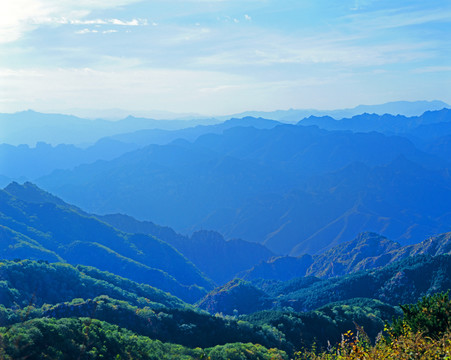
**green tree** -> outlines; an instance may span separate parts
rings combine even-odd
[[[402,305],[403,317],[394,320],[390,331],[396,336],[402,333],[403,329],[406,325],[414,332],[422,332],[424,335],[436,338],[440,337],[450,328],[451,318],[451,302],[449,296],[449,292],[446,292],[424,297],[415,304]]]

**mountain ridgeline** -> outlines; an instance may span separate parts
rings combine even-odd
[[[362,233],[354,239],[343,243],[321,254],[312,256],[307,254],[297,257],[282,256],[274,257],[267,261],[263,261],[245,272],[241,273],[240,277],[247,280],[264,279],[284,281],[299,277],[311,276],[322,277],[332,277],[345,275],[364,270],[382,267],[407,258],[418,255],[428,255],[435,256],[451,253],[451,233],[446,233],[429,238],[417,244],[403,246],[375,233]]]
[[[168,244],[154,237],[142,234],[125,234],[75,207],[67,204],[29,183],[22,186],[17,183],[13,183],[0,192],[0,214],[2,223],[1,228],[3,241],[1,245],[2,257],[7,259],[24,258],[52,261],[66,261],[73,264],[94,265],[99,268],[141,282],[150,284],[189,301],[193,301],[204,294],[206,290],[212,287],[213,283],[179,252]]]
[[[375,270],[362,271],[347,275],[326,279],[320,279],[316,277],[305,277],[297,278],[287,281],[263,280],[256,280],[252,283],[237,279],[213,291],[200,301],[198,306],[212,313],[221,312],[225,314],[242,313],[246,314],[264,310],[289,308],[295,311],[307,311],[315,309],[332,302],[347,301],[358,298],[367,298],[376,299],[394,306],[405,303],[415,302],[421,297],[441,291],[448,291],[451,287],[451,254],[437,256],[421,255],[405,259]]]
[[[296,255],[319,253],[367,231],[379,233],[405,245],[415,243],[435,234],[449,231],[450,211],[446,204],[451,199],[449,161],[430,146],[420,145],[401,132],[393,135],[391,128],[385,133],[344,130],[327,130],[312,126],[303,126],[304,120],[298,125],[281,125],[257,128],[253,126],[237,126],[199,136],[191,142],[185,139],[179,139],[165,145],[149,145],[122,155],[112,160],[77,166],[72,170],[57,171],[37,180],[38,185],[91,212],[101,214],[122,213],[171,227],[180,232],[188,233],[203,229],[217,230],[228,239],[238,238],[263,244],[274,253]],[[414,118],[372,115],[373,123],[387,124],[391,118],[399,122],[412,122],[408,129],[415,129],[421,126],[451,123],[450,111],[445,109]],[[440,149],[447,147],[442,141]]]
[[[248,117],[221,122],[206,118],[196,122],[176,121],[164,124],[154,120],[131,118],[112,123],[67,117],[68,127],[62,130],[59,116],[26,112],[15,115],[0,114],[0,123],[5,124],[5,139],[27,126],[38,126],[23,139],[38,139],[36,146],[0,143],[0,219],[0,359],[217,359],[280,360],[344,356],[346,349],[374,351],[405,343],[401,340],[410,336],[417,341],[441,341],[438,352],[451,332],[449,291],[451,287],[451,186],[450,166],[451,112],[439,102],[407,104],[399,102],[373,109],[400,109],[409,104],[411,111],[398,115],[354,114],[357,108],[328,114],[351,114],[346,118],[320,117],[294,118],[302,113],[296,110],[272,113],[274,120]],[[57,144],[54,139],[78,137],[85,145]],[[417,110],[428,106],[435,109],[422,114]],[[48,129],[38,128],[41,119]],[[323,349],[328,353],[311,355]]]

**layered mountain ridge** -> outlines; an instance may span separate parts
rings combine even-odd
[[[436,256],[451,253],[451,233],[446,233],[431,237],[419,243],[405,246],[374,233],[361,233],[356,239],[341,244],[319,255],[310,255],[306,254],[299,257],[274,257],[268,261],[262,262],[239,276],[246,280],[263,279],[284,281],[299,277],[309,276],[322,277],[326,278],[351,274],[363,270],[382,267],[407,258],[418,255],[425,255]]]
[[[365,231],[380,233],[404,245],[418,242],[431,235],[449,231],[450,211],[445,205],[451,197],[451,184],[448,159],[424,144],[419,145],[401,134],[395,136],[373,132],[354,132],[350,129],[329,131],[314,126],[276,125],[262,121],[262,127],[239,126],[226,129],[219,133],[204,134],[192,142],[180,139],[166,145],[150,145],[123,155],[115,159],[77,167],[73,170],[59,171],[38,180],[38,184],[68,201],[95,213],[124,213],[140,219],[172,227],[178,232],[191,233],[199,229],[217,230],[228,239],[238,238],[263,244],[275,253],[296,255],[319,253],[350,239]],[[408,126],[409,121],[419,126],[451,123],[449,110],[445,109],[414,118],[373,115],[375,123],[388,123],[393,119]]]

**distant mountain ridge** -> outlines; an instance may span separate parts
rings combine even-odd
[[[191,232],[202,229],[215,229],[229,239],[238,238],[263,244],[275,253],[297,255],[305,253],[314,254],[328,249],[365,231],[374,231],[404,244],[414,243],[434,234],[449,231],[446,219],[451,218],[451,213],[445,204],[451,197],[451,179],[447,169],[451,167],[449,160],[422,151],[406,138],[373,132],[329,131],[313,126],[279,125],[263,129],[246,126],[233,127],[218,134],[204,134],[191,143],[180,139],[166,145],[151,145],[123,155],[113,160],[80,166],[71,171],[59,171],[38,180],[38,184],[70,202],[97,214],[125,213],[134,217],[169,226],[180,232]],[[426,116],[441,121],[444,111],[437,111]],[[421,195],[412,198],[413,193]]]
[[[13,145],[17,145],[24,144],[33,145],[38,142],[45,142],[54,145],[65,143],[78,145],[91,144],[104,137],[122,133],[145,129],[178,129],[195,126],[201,124],[209,124],[217,122],[210,119],[188,120],[157,120],[145,118],[138,118],[130,116],[122,120],[115,121],[101,120],[103,119],[89,120],[71,115],[57,114],[52,113],[46,114],[29,110],[11,114],[5,113],[0,113],[0,126],[2,129],[0,136],[0,143],[5,143]]]
[[[276,121],[259,118],[249,118],[231,119],[219,124],[209,125],[198,125],[193,127],[191,121],[183,124],[186,128],[179,129],[174,125],[168,125],[157,123],[153,124],[152,120],[141,119],[135,127],[133,123],[139,119],[126,119],[121,121],[126,125],[110,124],[105,121],[101,123],[117,132],[123,128],[124,132],[134,128],[145,129],[132,132],[127,132],[103,137],[90,146],[86,147],[64,144],[59,144],[54,146],[39,140],[34,147],[24,144],[16,146],[8,144],[0,144],[0,173],[5,179],[0,178],[0,182],[6,186],[13,178],[17,181],[32,180],[50,174],[53,170],[71,169],[78,165],[91,163],[101,160],[111,160],[131,151],[153,144],[164,145],[178,139],[194,141],[199,137],[208,133],[221,133],[228,129],[239,126],[250,126],[262,129],[274,127],[281,124]],[[80,128],[89,128],[96,125],[98,121],[81,121]],[[156,125],[161,128],[151,128]],[[127,125],[128,121],[132,123]]]
[[[303,276],[330,277],[348,275],[359,271],[382,267],[411,256],[424,255],[436,256],[451,253],[451,232],[446,233],[431,237],[419,243],[405,246],[374,233],[366,233],[361,234],[353,240],[343,243],[319,255],[303,255],[299,257],[275,257],[268,261],[262,262],[239,276],[246,280],[264,279],[284,281]]]
[[[42,207],[52,204],[63,210],[69,210],[86,218],[96,219],[126,233],[131,242],[138,252],[145,250],[149,246],[142,242],[152,239],[160,240],[176,249],[188,259],[204,274],[219,284],[225,283],[233,278],[238,272],[246,270],[263,260],[270,259],[274,254],[262,245],[237,239],[226,241],[219,233],[211,231],[200,231],[195,233],[190,237],[184,236],[167,227],[162,227],[150,222],[142,222],[127,216],[118,214],[112,215],[100,216],[89,214],[77,207],[67,204],[59,198],[40,189],[34,184],[27,182],[22,185],[12,182],[3,190],[15,198],[28,204],[36,204]],[[118,264],[122,264],[120,268],[121,274],[133,274],[128,276],[138,281],[147,282],[152,275],[150,269],[142,264],[142,259],[125,254],[123,250],[118,251],[114,246],[109,245],[106,241],[111,240],[111,233],[105,240],[97,239],[94,234],[86,239],[70,234],[65,237],[74,239],[68,244],[62,245],[56,250],[48,246],[44,247],[42,242],[22,226],[12,220],[0,219],[0,230],[5,240],[10,238],[11,249],[5,247],[0,254],[9,259],[16,257],[23,258],[42,259],[52,261],[67,261],[73,264],[86,263],[88,253],[90,260],[89,265],[114,272]],[[11,238],[21,239],[22,246],[17,245]],[[171,273],[179,282],[181,273]],[[65,227],[72,228],[75,224],[64,222]],[[162,277],[162,273],[153,273],[155,278]],[[166,257],[170,254],[162,254],[158,256]],[[74,217],[75,221],[80,222],[79,218]],[[38,236],[44,238],[45,232]],[[26,232],[28,236],[23,234],[17,231]],[[39,213],[39,218],[44,214]],[[80,231],[75,227],[76,232]]]
[[[117,121],[105,120],[95,116],[93,121],[84,117],[88,113],[81,111],[76,112],[82,117],[72,115],[52,113],[42,113],[30,110],[13,113],[0,113],[0,125],[2,129],[0,136],[0,143],[15,145],[24,144],[33,145],[38,142],[45,142],[53,145],[62,144],[91,144],[104,137],[146,129],[175,130],[201,125],[210,125],[219,123],[232,118],[259,117],[289,123],[295,123],[310,116],[330,116],[336,119],[340,119],[364,113],[387,114],[399,114],[407,116],[418,116],[427,111],[440,110],[451,106],[441,101],[399,101],[376,105],[360,105],[352,109],[330,110],[298,109],[267,111],[249,111],[232,115],[210,117],[182,114],[183,121],[176,113],[165,120],[156,120],[147,116],[151,113],[141,112],[136,112],[137,116],[131,116],[120,110],[107,114],[108,118],[122,119]]]
[[[140,130],[130,133],[125,133],[116,135],[106,138],[111,140],[129,144],[134,144],[140,147],[146,146],[152,144],[157,144],[162,145],[167,144],[177,139],[183,139],[191,142],[196,140],[201,136],[207,134],[220,134],[229,129],[236,127],[253,127],[259,129],[270,129],[283,123],[265,118],[247,117],[242,118],[233,118],[227,119],[223,122],[217,124],[199,125],[176,130],[154,129],[148,129]]]
[[[38,184],[68,201],[95,213],[122,213],[172,227],[179,232],[191,233],[201,229],[216,229],[228,239],[238,238],[263,244],[274,253],[297,255],[306,253],[314,254],[328,249],[365,231],[377,232],[403,244],[413,243],[433,234],[450,231],[446,225],[451,213],[445,205],[451,196],[449,171],[451,148],[446,129],[451,130],[450,111],[445,109],[426,113],[416,117],[364,115],[352,121],[369,125],[367,133],[350,129],[329,131],[313,126],[282,125],[276,121],[252,118],[232,119],[221,124],[164,132],[169,144],[144,146],[149,142],[155,142],[161,132],[147,131],[123,135],[120,141],[107,137],[88,149],[65,146],[52,147],[41,143],[36,148],[0,146],[0,153],[5,159],[0,165],[0,182],[23,176],[38,176],[54,169],[66,167],[38,180]],[[372,123],[407,127],[410,133],[393,136],[372,131]],[[435,138],[440,127],[440,138]],[[413,198],[412,193],[422,194]]]
[[[366,113],[356,115],[351,118],[343,118],[336,120],[329,116],[320,117],[312,116],[301,120],[296,124],[304,126],[309,126],[314,125],[327,130],[350,130],[356,132],[366,132],[375,131],[388,134],[410,134],[420,136],[423,131],[430,126],[436,126],[440,123],[442,126],[451,124],[451,111],[448,107],[435,111],[427,111],[417,116],[408,117],[403,115],[392,115],[387,113],[382,115]],[[417,130],[422,128],[422,132]]]
[[[310,116],[329,116],[335,119],[340,119],[357,115],[364,113],[372,113],[380,115],[389,114],[409,116],[417,116],[422,114],[427,111],[440,110],[451,106],[441,101],[435,100],[433,101],[397,101],[374,105],[359,105],[353,108],[347,109],[327,110],[305,109],[295,109],[271,111],[249,111],[232,115],[234,117],[242,117],[246,116],[263,117],[285,122],[292,123],[299,121]]]

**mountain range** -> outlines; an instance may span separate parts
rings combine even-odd
[[[415,302],[423,296],[437,292],[446,291],[451,288],[451,254],[446,254],[437,256],[421,255],[407,258],[378,269],[357,272],[349,275],[324,279],[313,277],[301,277],[286,281],[264,280],[256,280],[253,284],[240,279],[236,279],[211,292],[198,303],[199,307],[213,313],[233,314],[234,310],[244,314],[271,309],[290,309],[299,312],[305,312],[333,302],[362,298],[377,299],[392,305]]]
[[[227,239],[238,238],[263,244],[276,254],[300,255],[304,253],[318,253],[353,238],[363,231],[377,232],[403,244],[415,243],[431,235],[448,231],[450,212],[446,205],[451,195],[448,159],[420,148],[407,138],[374,132],[355,132],[348,130],[324,130],[315,126],[279,125],[262,119],[264,129],[251,126],[235,126],[218,133],[203,134],[192,142],[181,138],[165,145],[149,145],[122,155],[112,160],[77,166],[72,170],[57,171],[35,181],[39,186],[92,213],[124,213],[139,219],[169,226],[182,233],[189,233],[202,229],[218,230]],[[446,124],[449,120],[449,111],[443,110],[423,115],[424,124]]]
[[[285,281],[300,277],[312,276],[319,277],[332,277],[345,275],[368,269],[383,267],[412,256],[421,255],[436,256],[451,253],[451,233],[445,233],[427,239],[419,243],[405,246],[374,233],[365,232],[361,234],[354,239],[341,244],[319,255],[311,255],[307,254],[297,257],[284,256],[280,257],[274,257],[269,260],[260,262],[259,264],[239,275],[239,277],[248,280],[263,279]]]
[[[32,146],[38,142],[45,142],[54,145],[62,144],[89,145],[104,137],[122,133],[145,129],[178,129],[195,126],[201,124],[209,124],[217,122],[210,119],[186,120],[158,120],[129,116],[121,120],[115,121],[111,121],[99,119],[90,120],[71,115],[51,113],[41,113],[30,110],[14,113],[0,113],[0,126],[2,129],[0,136],[0,143],[6,143],[12,145],[28,144]]]
[[[0,325],[10,330],[2,335],[6,343],[19,332],[26,339],[35,339],[36,334],[54,337],[59,344],[65,343],[63,332],[74,343],[81,337],[75,334],[82,328],[89,328],[85,335],[93,346],[104,336],[114,335],[115,342],[108,341],[108,350],[127,331],[131,332],[124,348],[138,338],[141,345],[150,341],[178,344],[176,349],[168,346],[162,353],[202,351],[206,354],[221,351],[223,347],[236,349],[246,345],[254,354],[278,351],[292,355],[307,344],[318,343],[322,346],[339,341],[341,334],[358,322],[373,340],[383,328],[385,322],[400,314],[397,304],[414,302],[423,296],[450,289],[451,283],[451,233],[441,234],[406,247],[374,233],[363,233],[353,240],[339,245],[318,255],[304,255],[300,257],[276,257],[262,245],[239,240],[227,241],[216,232],[202,230],[189,237],[177,233],[172,229],[119,214],[102,216],[90,214],[29,183],[22,184],[10,183],[0,194]],[[43,341],[34,340],[28,352]],[[217,288],[207,275],[214,275]],[[22,354],[21,349],[16,349],[16,354]]]
[[[413,116],[419,115],[429,110],[438,110],[450,106],[442,101],[435,100],[433,101],[396,101],[375,105],[359,105],[353,108],[330,110],[306,109],[296,109],[269,111],[248,111],[231,115],[205,115],[189,113],[178,113],[154,110],[144,111],[117,109],[118,108],[100,110],[96,109],[70,109],[65,112],[82,118],[95,119],[120,120],[130,116],[163,120],[190,120],[214,118],[221,121],[233,118],[242,118],[248,116],[269,118],[286,122],[295,122],[301,119],[312,115],[321,116],[328,115],[338,119],[363,113],[374,113],[382,115],[386,113]]]
[[[300,109],[295,109],[271,111],[249,111],[233,115],[228,117],[235,117],[239,118],[247,116],[268,118],[284,122],[292,123],[311,116],[329,116],[335,119],[340,119],[357,115],[364,113],[376,114],[380,115],[389,114],[409,116],[417,116],[422,114],[427,111],[440,110],[444,108],[449,108],[450,106],[444,102],[435,100],[436,101],[397,101],[376,105],[359,105],[353,108],[332,110]]]
[[[82,147],[69,144],[52,145],[48,143],[40,141],[31,147],[25,144],[18,145],[0,144],[0,172],[3,178],[0,177],[0,185],[6,186],[12,180],[21,181],[33,180],[48,174],[57,169],[71,169],[78,165],[90,163],[100,160],[111,160],[130,151],[135,150],[151,144],[165,145],[177,139],[182,139],[193,141],[202,135],[209,133],[221,133],[225,130],[239,126],[252,126],[258,128],[270,128],[281,124],[273,120],[250,118],[232,119],[216,125],[200,125],[177,130],[169,130],[163,128],[139,130],[133,132],[103,137],[87,147]],[[89,128],[89,124],[84,124],[84,128]],[[128,124],[129,119],[122,121]],[[52,133],[57,130],[52,128]],[[60,119],[63,123],[66,119]],[[133,127],[133,123],[128,127]]]
[[[278,112],[259,117],[166,122],[134,118],[111,122],[29,112],[0,116],[0,125],[5,127],[4,138],[13,143],[0,145],[0,234],[0,357],[7,359],[33,358],[178,359],[295,359],[306,349],[342,348],[355,330],[365,347],[380,338],[382,330],[405,324],[404,319],[418,310],[417,319],[431,324],[438,318],[449,332],[449,290],[451,286],[451,191],[450,166],[451,112],[438,102],[417,102],[351,109],[341,118],[311,116],[301,120],[299,111]],[[367,114],[385,110],[402,115]],[[417,333],[414,342],[428,340]],[[71,140],[72,144],[58,144],[61,139]]]
[[[226,241],[220,233],[214,231],[200,230],[188,237],[176,232],[172,228],[160,226],[148,221],[139,221],[129,216],[121,214],[111,214],[102,216],[97,215],[96,217],[122,231],[129,233],[141,233],[150,235],[162,240],[173,246],[197,266],[201,271],[218,284],[222,284],[233,279],[237,273],[249,269],[254,265],[262,261],[269,259],[275,254],[261,244],[249,242],[239,239],[233,239]]]
[[[195,300],[213,286],[212,282],[181,254],[169,244],[148,235],[123,233],[73,206],[68,205],[60,200],[28,183],[23,186],[13,183],[0,192],[0,212],[2,241],[1,246],[2,259],[25,258],[50,261],[65,261],[73,264],[94,265],[100,269],[113,272],[118,275],[151,285],[189,301]]]
[[[2,190],[0,204],[2,244],[1,253],[4,259],[25,258],[49,261],[58,261],[93,266],[170,291],[181,298],[191,301],[212,289],[214,284],[209,278],[220,285],[238,277],[247,280],[289,281],[296,278],[305,277],[327,278],[348,275],[364,270],[384,267],[399,261],[419,255],[437,256],[451,253],[451,233],[440,234],[415,244],[403,246],[378,234],[366,232],[347,242],[342,243],[318,255],[305,254],[298,257],[276,256],[262,245],[241,240],[226,240],[217,232],[202,230],[189,237],[179,234],[172,229],[118,214],[101,216],[89,214],[30,183],[22,184],[12,183]]]
[[[262,245],[248,242],[238,239],[227,241],[217,232],[209,231],[200,231],[189,237],[178,234],[170,228],[159,226],[150,222],[141,222],[128,216],[120,215],[95,216],[67,203],[30,183],[23,184],[11,183],[3,190],[0,205],[2,243],[2,257],[6,259],[23,258],[51,261],[66,261],[72,264],[92,265],[128,278],[149,284],[170,292],[186,300],[202,294],[213,286],[212,278],[217,284],[222,284],[234,278],[237,273],[248,269],[261,261],[269,259],[274,254]],[[190,298],[187,294],[197,294]]]
[[[157,112],[128,112],[118,109],[104,112],[74,111],[78,116],[54,113],[42,113],[30,110],[13,113],[0,113],[0,127],[3,131],[0,135],[0,143],[6,143],[12,145],[26,144],[33,146],[38,142],[44,142],[54,145],[62,144],[91,145],[103,137],[149,129],[172,130],[194,127],[198,125],[211,125],[221,123],[232,118],[259,117],[290,123],[295,123],[309,116],[331,116],[336,119],[354,116],[365,112],[382,115],[388,113],[409,116],[417,116],[427,111],[436,111],[450,106],[442,101],[400,101],[377,105],[361,105],[352,109],[334,110],[315,110],[311,109],[303,110],[279,110],[271,112],[265,112],[251,111],[233,115],[212,117],[192,114],[161,114]],[[156,120],[148,115],[154,115],[161,120]]]

